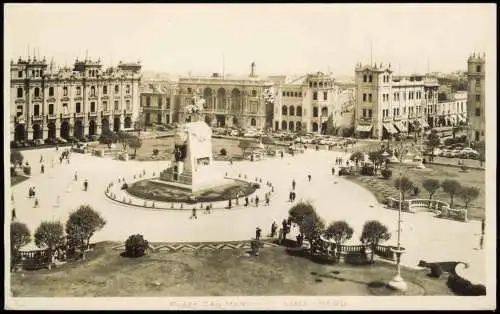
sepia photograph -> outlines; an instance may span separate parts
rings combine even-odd
[[[9,310],[214,309],[280,310],[285,309],[364,310],[496,310],[496,135],[496,59],[496,4],[416,4],[194,3],[188,4],[8,3],[4,5],[4,49],[4,308]]]

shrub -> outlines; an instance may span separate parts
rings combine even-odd
[[[142,235],[138,234],[134,235],[132,235],[126,240],[125,245],[126,255],[129,257],[139,257],[143,256],[146,250],[149,246],[148,241],[144,239]]]
[[[24,174],[29,175],[31,175],[31,166],[26,166],[22,168],[24,169],[23,170]]]
[[[21,247],[27,244],[31,241],[31,236],[30,232],[28,228],[24,223],[16,222],[12,222],[10,225],[11,250],[11,271],[13,270],[16,263],[19,257],[18,252]]]
[[[448,278],[447,285],[455,294],[462,296],[482,296],[486,295],[486,287],[481,284],[476,285],[471,283],[470,281],[460,277],[455,274],[451,274]]]
[[[155,148],[154,150],[153,148],[153,155],[157,156],[159,154],[159,150]]]
[[[359,161],[363,161],[364,159],[364,154],[362,152],[358,151],[351,154],[351,155],[349,159],[349,160],[353,161],[357,159]]]
[[[121,188],[121,190],[125,190],[128,189],[128,184],[126,183],[124,183]]]
[[[222,148],[220,151],[220,155],[222,156],[226,156],[227,154],[227,152],[225,148]]]
[[[17,151],[11,151],[10,158],[10,160],[11,164],[15,165],[22,164],[24,158],[21,152]]]
[[[363,165],[360,172],[361,175],[374,176],[375,174],[375,169],[373,165]]]
[[[384,179],[388,179],[392,177],[392,170],[388,169],[383,169],[382,168],[381,173]]]
[[[260,184],[256,183],[254,183],[253,186],[254,188],[259,189],[260,188]]]
[[[435,278],[440,278],[441,274],[442,276],[442,271],[441,267],[437,264],[431,264],[429,267],[431,272],[430,272],[429,276]]]

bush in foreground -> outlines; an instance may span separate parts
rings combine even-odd
[[[382,168],[381,173],[384,179],[388,179],[392,177],[392,170],[388,169],[383,169]]]
[[[126,255],[129,257],[140,257],[144,255],[146,250],[149,246],[148,241],[144,239],[142,235],[138,234],[134,235],[132,235],[126,240],[125,245]]]

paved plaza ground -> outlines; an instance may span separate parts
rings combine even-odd
[[[389,227],[392,237],[386,244],[395,246],[397,238],[397,211],[385,209],[368,190],[341,177],[330,175],[335,157],[344,153],[308,150],[303,154],[281,158],[270,158],[259,162],[242,161],[231,164],[222,161],[213,163],[221,170],[221,176],[226,171],[234,175],[240,173],[272,182],[276,190],[271,199],[271,207],[264,206],[214,211],[211,215],[198,211],[198,219],[189,219],[191,212],[189,207],[184,211],[155,210],[122,205],[107,198],[104,193],[106,186],[112,181],[117,182],[118,177],[130,178],[144,169],[149,173],[158,173],[169,165],[164,161],[121,161],[73,153],[68,164],[64,161],[60,164],[54,148],[22,152],[32,167],[33,176],[28,180],[11,187],[18,220],[27,224],[32,233],[42,220],[61,220],[64,224],[69,213],[85,203],[92,206],[103,215],[107,222],[106,226],[94,236],[93,241],[124,241],[129,235],[139,233],[152,242],[185,242],[247,240],[254,236],[256,226],[260,227],[268,235],[273,220],[279,224],[285,218],[291,205],[287,200],[293,178],[297,183],[296,189],[297,199],[311,200],[327,224],[333,220],[345,220],[355,229],[350,243],[359,245],[359,238],[364,222],[368,220],[379,220]],[[461,222],[434,218],[432,213],[403,213],[401,242],[408,252],[402,256],[402,264],[415,268],[419,260],[434,261],[462,261],[471,263],[471,280],[485,282],[485,251],[478,250],[481,226],[479,221]],[[33,199],[28,198],[29,186],[35,186],[40,203],[40,208],[33,208]],[[46,174],[40,174],[40,154],[45,159]],[[83,179],[89,180],[89,191],[83,191]],[[264,190],[257,190],[260,200],[264,199]],[[78,182],[73,181],[75,170],[78,174]],[[54,208],[58,195],[60,199],[60,205]],[[310,173],[312,177],[311,183],[306,177]],[[53,158],[55,167],[50,166]]]

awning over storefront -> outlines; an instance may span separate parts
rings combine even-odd
[[[394,126],[393,125],[389,123],[385,123],[384,125],[383,123],[383,126],[389,134],[394,134],[399,132],[394,128]]]
[[[394,123],[394,125],[399,131],[400,132],[408,132],[407,127],[405,127],[401,121],[397,121],[399,122]]]
[[[371,123],[370,125],[358,125],[356,129],[357,132],[370,132],[372,128],[372,127]]]

